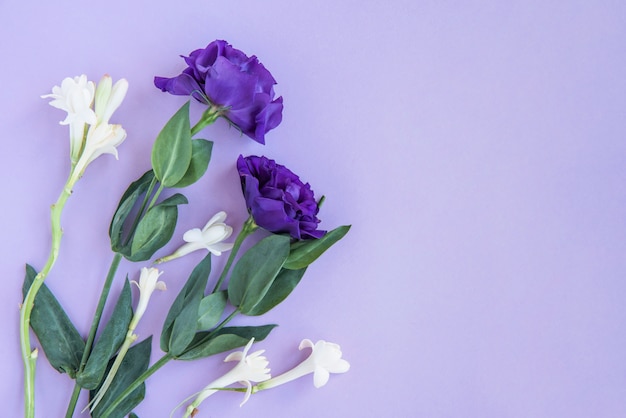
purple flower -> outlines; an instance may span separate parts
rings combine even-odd
[[[181,74],[173,78],[155,77],[154,82],[157,88],[175,95],[192,95],[196,100],[215,108],[226,118],[240,129],[245,134],[261,144],[265,143],[264,137],[267,132],[279,125],[282,119],[283,97],[274,98],[275,94],[273,87],[276,83],[270,72],[259,62],[256,56],[247,57],[243,52],[234,48],[224,40],[216,40],[203,49],[194,50],[188,57],[183,57],[188,66]]]
[[[271,232],[278,233],[288,233],[295,239],[321,238],[326,232],[317,229],[319,221],[316,216],[319,209],[318,205],[314,198],[314,194],[308,183],[303,184],[299,177],[285,167],[265,157],[251,156],[247,157],[239,156],[237,166],[247,207],[257,225]]]

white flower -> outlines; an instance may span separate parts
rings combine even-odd
[[[82,75],[72,78],[68,77],[63,80],[60,86],[54,86],[52,90],[52,94],[42,95],[41,98],[52,98],[50,105],[67,112],[66,118],[59,123],[70,126],[70,151],[72,162],[76,162],[80,154],[84,137],[86,124],[92,125],[97,123],[97,117],[91,106],[94,99],[95,89],[95,85],[92,81],[88,81],[86,75]]]
[[[262,390],[272,388],[291,381],[308,374],[313,373],[315,388],[323,387],[329,380],[330,373],[344,373],[349,370],[350,364],[344,359],[342,359],[342,353],[339,345],[321,340],[314,344],[310,339],[304,339],[300,344],[299,349],[308,348],[312,349],[310,356],[294,368],[287,372],[257,385],[257,390]]]
[[[262,382],[271,378],[270,371],[267,367],[269,363],[265,356],[260,355],[266,350],[260,350],[248,355],[248,352],[254,341],[253,337],[248,343],[243,350],[232,353],[225,358],[224,362],[234,361],[238,361],[234,368],[221,377],[215,380],[209,384],[201,391],[192,404],[187,407],[185,416],[189,416],[200,404],[203,400],[210,396],[219,390],[238,382],[246,386],[247,390],[242,405],[248,400],[252,390],[251,382]]]
[[[164,282],[157,280],[162,273],[157,268],[149,268],[143,267],[140,274],[139,283],[132,281],[139,289],[140,293],[138,304],[130,327],[132,331],[146,310],[149,300],[154,290],[166,290],[166,286]]]
[[[99,124],[107,124],[113,113],[121,104],[128,90],[128,84],[127,80],[123,79],[118,80],[113,86],[110,75],[105,75],[98,84],[95,94],[95,112]]]
[[[230,237],[233,231],[232,227],[224,223],[226,219],[227,215],[224,211],[220,211],[209,220],[202,230],[195,228],[184,233],[183,238],[186,243],[179,248],[172,254],[155,261],[159,263],[167,261],[184,256],[196,250],[205,249],[218,257],[225,251],[232,249],[233,243],[227,243],[221,242]]]
[[[50,105],[67,112],[66,118],[59,123],[66,125],[78,121],[89,124],[95,124],[97,119],[95,114],[91,107],[94,98],[95,88],[95,84],[91,81],[87,81],[87,75],[83,75],[72,78],[68,77],[63,80],[60,87],[54,86],[51,94],[40,96],[43,98],[52,98]]]

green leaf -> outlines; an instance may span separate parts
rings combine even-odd
[[[298,284],[306,271],[306,267],[302,269],[294,270],[282,269],[275,279],[267,292],[261,301],[255,305],[253,309],[249,310],[245,315],[256,316],[261,315],[267,312],[283,301],[293,290]]]
[[[103,378],[109,361],[115,354],[124,341],[132,316],[132,296],[129,281],[126,279],[123,289],[119,297],[112,314],[97,342],[94,347],[82,372],[78,374],[76,381],[82,387],[88,389],[94,389],[99,386]]]
[[[127,258],[131,261],[144,261],[150,259],[153,254],[169,242],[175,230],[178,214],[177,204],[187,204],[187,200],[182,194],[175,194],[166,200],[153,207],[143,216],[138,225],[132,240],[131,253]]]
[[[189,116],[189,101],[182,106],[166,124],[155,140],[152,150],[151,160],[153,169],[158,180],[166,187],[171,187],[175,185],[184,177],[189,167],[192,156],[192,145]]]
[[[217,325],[225,309],[227,301],[227,292],[224,290],[208,295],[201,300],[199,307],[197,323],[197,330],[207,330]]]
[[[149,170],[140,178],[129,186],[120,200],[109,229],[109,233],[111,240],[111,247],[114,251],[122,254],[126,256],[130,256],[130,247],[125,244],[126,236],[132,232],[124,231],[124,227],[131,212],[142,195],[146,193],[150,184],[154,178],[153,170]]]
[[[129,414],[128,418],[140,418],[134,413],[130,413],[132,414]]]
[[[47,286],[43,284],[40,288],[35,298],[30,320],[30,324],[50,364],[61,373],[66,373],[74,379],[80,366],[81,357],[86,344],[57,300]],[[37,274],[33,267],[26,265],[26,272],[22,290],[24,298],[25,297]]]
[[[174,301],[169,311],[164,323],[161,335],[160,344],[163,351],[175,356],[183,352],[188,345],[193,339],[196,332],[199,312],[199,307],[204,294],[211,268],[211,254],[209,253],[194,269],[186,283],[183,287]]]
[[[249,342],[251,338],[255,338],[255,341],[263,341],[276,325],[272,325],[241,327],[229,327],[223,328],[211,336],[212,332],[203,332],[197,333],[189,349],[176,358],[182,360],[194,360],[210,356],[244,346]]]
[[[330,247],[346,235],[351,226],[349,225],[344,225],[326,233],[322,238],[299,241],[293,244],[291,250],[289,257],[285,263],[284,268],[296,270],[306,267],[313,262]]]
[[[186,187],[194,183],[202,177],[206,171],[211,158],[213,142],[202,139],[197,139],[192,141],[192,151],[191,160],[187,171],[181,180],[171,187],[178,188]]]
[[[228,287],[228,294],[230,302],[244,314],[252,311],[256,304],[264,297],[288,256],[290,239],[288,236],[276,235],[270,235],[257,243],[242,256],[233,269]]]
[[[105,418],[103,414],[116,398],[138,377],[148,369],[151,351],[151,344],[152,336],[148,338],[130,348],[126,354],[109,388],[104,396],[92,413],[92,418]],[[130,393],[111,413],[106,415],[107,418],[123,418],[142,401],[145,395],[145,384],[142,383],[139,387]],[[93,399],[98,389],[90,391],[90,399]],[[113,364],[114,359],[112,359],[108,368]]]

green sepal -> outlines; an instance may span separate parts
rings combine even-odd
[[[30,325],[36,335],[45,354],[52,367],[61,373],[66,373],[73,379],[80,368],[80,364],[85,345],[84,341],[54,295],[44,283],[40,288],[35,298],[30,320]],[[26,264],[26,272],[22,290],[24,298],[38,274],[32,266]]]
[[[109,232],[112,250],[125,256],[130,256],[130,244],[125,243],[128,239],[128,234],[133,233],[123,230],[125,225],[131,212],[140,198],[145,194],[154,178],[154,172],[150,170],[145,173],[137,180],[130,185],[121,198],[110,225]]]
[[[192,141],[192,152],[190,164],[183,178],[171,187],[176,188],[181,188],[186,187],[194,183],[203,176],[207,169],[211,158],[213,142],[203,139],[197,139]]]
[[[201,332],[197,333],[188,350],[176,358],[182,360],[193,360],[211,356],[220,353],[244,346],[253,338],[257,341],[261,341],[278,325],[272,324],[261,326],[229,327],[223,328],[217,332],[213,333],[209,332]]]
[[[322,237],[318,239],[314,239],[298,241],[292,244],[290,254],[283,267],[287,269],[297,270],[308,266],[313,262],[329,248],[345,236],[352,225],[343,225],[327,233]]]
[[[130,256],[125,257],[131,261],[142,261],[149,260],[155,252],[167,244],[173,235],[175,229],[178,216],[178,209],[177,205],[189,203],[183,194],[176,194],[151,208],[146,213],[141,219],[133,236],[132,240]]]
[[[203,298],[200,303],[199,307],[197,323],[197,330],[208,330],[217,325],[225,309],[227,302],[227,291],[223,290],[211,294]]]
[[[211,254],[209,253],[194,269],[189,278],[174,301],[165,320],[161,333],[160,344],[162,350],[174,356],[181,354],[193,339],[196,332],[200,305],[207,283],[211,268]]]
[[[113,357],[120,347],[125,339],[132,316],[132,296],[129,282],[126,278],[124,286],[115,306],[113,312],[102,333],[98,339],[83,369],[78,375],[76,379],[77,383],[82,387],[88,389],[94,389],[99,386],[104,376],[109,360]]]
[[[172,187],[178,183],[186,174],[190,164],[192,156],[192,145],[189,115],[189,102],[186,102],[174,115],[166,124],[157,137],[152,148],[151,161],[153,169],[158,180],[166,187]]]
[[[247,314],[254,309],[255,305],[261,301],[272,284],[288,256],[290,248],[290,237],[281,235],[270,235],[257,243],[246,252],[237,263],[233,269],[228,286],[228,294],[231,304],[239,309],[240,313]]]
[[[251,316],[256,316],[264,314],[282,302],[295,288],[298,285],[306,270],[306,266],[305,268],[297,270],[282,269],[273,282],[264,297],[250,310],[245,314]]]
[[[151,344],[152,336],[135,345],[128,350],[110,386],[101,401],[92,412],[92,418],[105,418],[102,414],[122,392],[134,382],[136,378],[145,372],[149,365],[151,350]],[[129,394],[111,413],[106,415],[106,418],[122,418],[132,411],[144,398],[145,394],[145,383],[143,383]],[[97,389],[90,391],[90,401],[96,395]],[[107,371],[113,363],[115,359],[111,359],[107,368]]]

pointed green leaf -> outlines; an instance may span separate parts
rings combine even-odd
[[[107,365],[124,341],[132,316],[132,296],[129,281],[126,279],[123,289],[119,297],[112,314],[97,342],[94,347],[82,372],[78,374],[76,381],[82,387],[88,389],[94,389],[98,387],[104,377]]]
[[[40,288],[35,298],[30,320],[31,327],[36,335],[49,362],[57,371],[68,374],[71,378],[75,377],[80,365],[81,358],[85,347],[84,341],[59,303],[47,286],[43,284]],[[26,265],[26,274],[22,289],[24,298],[37,274],[33,267]]]
[[[267,292],[261,301],[255,305],[252,309],[247,312],[246,315],[255,316],[261,315],[267,312],[283,301],[293,290],[298,284],[306,271],[306,267],[302,269],[294,270],[282,269],[275,279]]]
[[[176,358],[182,360],[194,360],[210,356],[244,346],[249,342],[251,338],[255,338],[255,341],[263,341],[276,325],[272,325],[241,327],[226,327],[215,333],[207,332],[197,333],[189,349]]]
[[[183,178],[172,187],[177,188],[181,188],[186,187],[194,183],[203,176],[207,169],[211,158],[213,142],[202,139],[197,139],[192,141],[192,154],[190,164]]]
[[[130,348],[121,363],[120,367],[104,397],[92,413],[92,418],[105,418],[103,414],[116,398],[138,377],[148,369],[151,351],[151,344],[152,336],[148,338]],[[111,413],[106,415],[107,418],[123,418],[142,401],[145,395],[145,384],[141,384],[138,388],[131,392]],[[93,399],[98,389],[90,391],[90,399]],[[109,368],[113,364],[114,358],[109,364]]]
[[[181,290],[172,305],[165,320],[161,334],[160,344],[162,350],[175,356],[183,352],[184,350],[192,340],[196,331],[199,312],[199,307],[204,294],[211,268],[211,254],[209,253],[194,269],[186,283]]]
[[[233,269],[228,287],[228,294],[230,302],[244,314],[252,310],[257,303],[262,299],[276,277],[289,254],[289,248],[290,238],[282,235],[270,235],[257,243],[242,256]]]
[[[346,235],[351,226],[349,225],[343,225],[327,233],[322,237],[323,238],[299,241],[293,244],[289,257],[285,263],[284,268],[296,270],[306,267],[313,262],[330,247]]]
[[[227,292],[224,290],[209,295],[203,298],[200,303],[199,308],[197,324],[197,330],[207,330],[217,325],[225,309],[227,301]]]
[[[190,164],[192,155],[192,145],[189,116],[189,102],[186,102],[167,123],[157,137],[152,150],[151,160],[154,171],[157,178],[165,187],[172,187],[184,177]]]
[[[124,230],[124,225],[126,224],[128,217],[142,195],[146,193],[150,184],[154,178],[154,174],[151,169],[140,178],[131,184],[122,196],[112,220],[109,230],[109,234],[111,239],[111,248],[115,251],[127,256],[130,255],[130,248],[125,243],[126,237],[130,232]]]
[[[131,255],[127,258],[131,261],[144,261],[150,259],[153,254],[169,242],[175,230],[178,214],[178,209],[176,205],[180,204],[187,203],[187,199],[182,194],[177,194],[153,207],[143,216],[138,225],[135,233],[132,239],[131,251]]]

